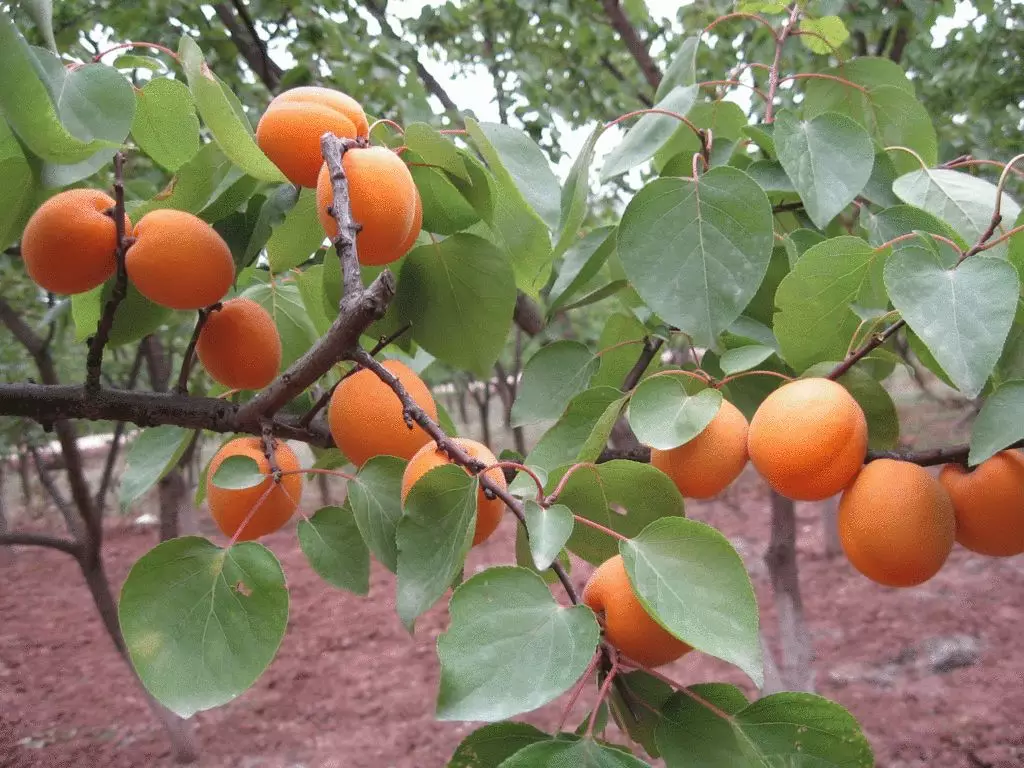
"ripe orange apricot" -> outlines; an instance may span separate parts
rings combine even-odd
[[[232,440],[219,449],[211,461],[207,476],[207,498],[212,517],[222,532],[229,537],[233,537],[255,506],[259,505],[238,536],[239,541],[253,540],[278,530],[291,518],[301,500],[303,481],[301,474],[283,474],[280,482],[263,498],[274,481],[270,476],[257,486],[241,489],[224,489],[213,484],[213,476],[227,457],[244,456],[255,460],[263,474],[271,470],[260,438],[246,437]],[[300,469],[299,461],[292,450],[284,442],[278,442],[274,452],[277,468],[284,472]]]
[[[190,213],[169,209],[157,209],[143,216],[134,229],[135,242],[126,251],[126,265],[128,276],[141,293],[156,304],[179,310],[199,309],[216,303],[224,297],[234,281],[235,270],[231,252],[223,238],[206,222]]]
[[[1024,454],[1016,450],[1008,450],[999,453],[982,463],[971,472],[959,464],[948,464],[941,469],[939,480],[951,498],[956,518],[956,540],[966,548],[978,553],[991,556],[1011,556],[1024,553]]]
[[[411,173],[397,154],[385,147],[370,147],[349,149],[343,156],[343,165],[348,181],[353,220],[361,227],[356,237],[359,261],[364,265],[381,266],[397,260],[408,250],[408,237],[414,226],[418,194]],[[333,203],[334,195],[328,166],[323,163],[317,183],[317,205],[318,215],[328,237],[333,239],[337,234],[337,222],[327,211]]]
[[[403,475],[401,496],[403,505],[414,484],[431,469],[450,463],[450,459],[446,453],[438,449],[435,443],[431,442],[422,447],[410,460]],[[476,546],[491,536],[499,524],[504,510],[504,502],[497,498],[488,499],[481,486],[478,491],[476,524],[472,545]],[[452,438],[454,442],[473,458],[488,466],[497,462],[493,453],[484,445],[474,440],[463,438]],[[500,468],[496,467],[485,471],[486,476],[503,489],[507,488],[504,475]]]
[[[318,173],[323,162],[320,144],[321,135],[329,132],[344,138],[368,137],[369,128],[366,116],[360,104],[345,93],[327,88],[306,86],[288,90],[273,99],[259,122],[256,132],[257,144],[293,184],[311,188],[316,186]]]
[[[261,305],[251,299],[240,297],[225,302],[220,310],[210,314],[200,333],[196,346],[196,353],[206,370],[215,381],[232,389],[262,389],[276,377],[281,364],[282,348],[279,333],[272,317]]]
[[[33,281],[45,290],[60,294],[76,294],[90,290],[103,283],[115,273],[117,237],[114,218],[104,213],[114,208],[115,201],[102,191],[93,189],[73,189],[59,193],[45,201],[30,217],[22,236],[21,251],[27,272]],[[131,222],[125,216],[125,232],[131,232]]]
[[[866,577],[880,584],[896,587],[915,586],[928,580],[939,571],[950,553],[954,542],[955,520],[953,505],[945,489],[927,470],[913,463],[889,459],[878,459],[867,464],[841,497],[838,515],[839,536],[845,553],[853,566]]]
[[[389,455],[408,460],[422,447],[431,441],[429,435],[416,424],[411,429],[404,420],[402,404],[393,391],[371,371],[362,370],[342,380],[333,392],[328,409],[329,426],[336,445],[355,466],[360,466],[373,456]],[[436,405],[428,387],[409,367],[397,360],[383,361],[383,366],[398,378],[415,402],[433,419],[437,419]]]
[[[866,456],[868,433],[865,415],[857,402],[842,385],[824,378],[807,378],[787,383],[770,394],[762,403],[751,420],[748,437],[748,450],[751,461],[774,490],[790,499],[811,501],[828,498],[848,486],[860,470]]]
[[[742,413],[729,401],[723,399],[719,411],[705,429],[688,443],[669,450],[651,449],[651,464],[671,478],[683,496],[701,499],[711,498],[721,492],[739,476],[748,461],[747,445],[748,422]]]
[[[408,235],[405,241],[399,249],[402,255],[408,253],[414,246],[422,229],[423,211],[421,197],[416,189],[414,214],[412,225]]]
[[[656,667],[674,661],[690,651],[692,647],[672,635],[657,622],[645,609],[636,594],[629,580],[621,555],[616,555],[607,560],[596,569],[585,586],[582,598],[584,603],[596,612],[604,612],[605,637],[618,650],[631,659],[647,667]]]

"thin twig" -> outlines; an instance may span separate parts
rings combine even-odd
[[[111,214],[114,220],[116,235],[116,277],[111,296],[106,304],[95,334],[90,342],[86,367],[86,389],[92,391],[98,390],[101,385],[100,378],[104,348],[109,338],[117,308],[126,295],[128,282],[125,261],[128,244],[125,229],[125,195],[123,177],[124,154],[118,151],[114,156],[114,191],[115,205]]]
[[[223,305],[219,302],[204,309],[199,310],[196,324],[189,342],[185,350],[177,383],[176,390],[180,395],[188,395],[188,382],[191,371],[196,346],[202,331],[211,314],[221,309]]]
[[[771,124],[774,120],[774,102],[779,84],[779,72],[783,50],[786,40],[792,33],[800,14],[800,5],[794,2],[788,19],[782,28],[776,35],[774,59],[769,71],[769,84],[764,119],[764,124]]]
[[[644,342],[644,347],[637,361],[632,368],[627,374],[623,382],[622,391],[627,392],[631,390],[635,387],[646,370],[663,345],[664,340],[660,338],[647,337]]]

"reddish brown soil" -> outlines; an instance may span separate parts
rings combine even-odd
[[[983,559],[958,548],[941,574],[923,587],[903,591],[878,587],[858,576],[843,559],[822,558],[818,506],[800,505],[801,581],[816,654],[817,690],[847,706],[863,724],[880,766],[888,768],[1007,768],[1024,765],[1024,652],[1019,634],[1024,621],[1024,556],[1008,560]],[[360,599],[326,586],[304,563],[292,532],[281,532],[266,541],[283,561],[291,590],[291,621],[278,657],[252,689],[227,706],[194,717],[204,766],[331,766],[342,768],[443,766],[457,743],[476,724],[436,723],[432,718],[438,667],[432,643],[447,621],[443,605],[420,620],[415,639],[407,635],[394,614],[394,578],[376,566],[369,599]],[[57,552],[23,549],[0,574],[0,766],[170,766],[166,741],[131,676],[104,633],[72,559]],[[777,635],[767,579],[760,561],[768,536],[768,501],[761,485],[747,478],[722,501],[689,507],[691,516],[716,524],[738,545],[752,571],[764,610],[763,621],[772,644]],[[943,673],[931,672],[923,660],[926,639],[958,634],[977,637],[981,652],[976,664]],[[153,531],[112,530],[105,554],[112,582],[119,584],[133,561],[155,542]],[[742,676],[725,665],[696,655],[664,670],[680,681],[726,680],[742,684]],[[468,573],[485,564],[510,560],[512,527],[508,519],[492,540],[472,554]],[[527,718],[540,725],[554,728],[561,709],[557,703]],[[589,691],[577,707],[568,726],[576,727],[594,693]],[[582,584],[589,569],[577,564],[573,578]]]

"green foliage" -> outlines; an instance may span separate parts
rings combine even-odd
[[[125,460],[126,466],[121,478],[119,490],[119,500],[122,508],[127,509],[177,465],[193,436],[192,431],[174,426],[164,425],[143,430],[131,443],[126,451]],[[218,471],[218,486],[223,478]]]
[[[535,568],[539,571],[547,570],[558,556],[573,530],[573,519],[571,510],[563,504],[555,504],[545,507],[531,500],[525,500],[524,507],[527,530],[529,534],[529,544]]]
[[[401,481],[406,462],[396,457],[380,456],[369,459],[361,468],[357,476],[349,485],[349,499],[358,529],[369,549],[381,564],[393,572],[397,572],[398,555],[396,533],[402,515],[401,492]]]
[[[300,546],[311,566],[326,582],[364,597],[369,592],[369,552],[359,532],[350,504],[347,500],[343,506],[328,506],[320,509],[309,518],[301,520],[298,525],[297,535]]]
[[[1024,407],[1024,381],[1015,380],[1006,382],[999,386],[987,399],[973,426],[970,443],[969,466],[976,466],[1005,448],[1024,438],[1019,415]]]
[[[652,447],[665,450],[677,447],[690,441],[703,431],[718,413],[722,400],[722,394],[717,389],[707,388],[691,393],[692,380],[680,375],[665,375],[648,378],[638,386],[632,395],[629,408],[629,422],[634,432],[643,443]]]
[[[517,426],[559,417],[572,398],[588,387],[591,379],[600,366],[600,362],[586,346],[577,342],[565,340],[556,342],[543,347],[526,363],[516,400],[511,411],[512,426]]]

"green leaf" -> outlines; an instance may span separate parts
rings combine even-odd
[[[629,693],[629,705],[614,685],[609,695],[609,704],[616,723],[635,742],[641,745],[652,758],[661,757],[655,739],[656,729],[661,720],[660,710],[674,693],[672,687],[642,670],[638,670],[620,675],[621,683]]]
[[[47,48],[56,55],[58,51],[52,27],[53,11],[53,5],[52,0],[27,0],[23,5],[46,44]]]
[[[397,526],[398,557],[397,562],[398,586],[396,604],[398,615],[407,629],[412,630],[416,618],[431,607],[446,591],[461,569],[471,546],[475,530],[479,484],[476,478],[457,465],[447,464],[430,470],[413,485],[405,501],[404,514]]]
[[[629,202],[618,230],[618,253],[623,267],[637,293],[662,319],[690,335],[697,345],[712,346],[717,335],[731,325],[756,292],[767,270],[773,246],[771,206],[764,192],[740,170],[718,166],[696,180],[664,178],[649,183]]]
[[[136,92],[136,110],[131,126],[131,134],[140,148],[156,162],[170,172],[175,172],[198,152],[201,146],[199,131],[200,126],[192,96],[186,85],[180,81],[167,78],[154,78]]]
[[[419,191],[423,208],[423,231],[445,235],[452,235],[471,226],[481,220],[479,215],[445,175],[432,168],[410,166],[409,170]]]
[[[7,12],[0,10],[0,111],[15,133],[34,154],[50,162],[71,164],[83,161],[105,147],[116,147],[118,143],[91,136],[83,139],[72,133],[62,122],[45,85],[36,70],[34,54],[15,26]]]
[[[1017,269],[1020,274],[1024,277],[1024,230],[1010,238],[1008,242],[1008,257]],[[1011,228],[1015,228],[1024,225],[1024,209],[1022,212],[1018,215]]]
[[[227,457],[220,465],[211,479],[214,486],[224,489],[237,490],[258,486],[266,480],[266,476],[261,471],[259,465],[255,460],[246,456],[236,455]]]
[[[494,567],[477,574],[456,589],[449,606],[450,626],[436,641],[442,669],[436,715],[439,720],[499,720],[543,706],[563,693],[584,673],[597,647],[600,629],[592,612],[585,606],[561,607],[540,577],[521,567]]]
[[[447,765],[447,768],[497,768],[501,762],[525,747],[537,742],[547,740],[549,736],[532,725],[515,722],[500,722],[487,725],[473,732],[461,742]]]
[[[658,85],[654,100],[659,103],[664,99],[678,86],[691,86],[697,82],[696,71],[696,58],[700,42],[700,37],[696,35],[684,38],[675,50],[670,63]]]
[[[792,692],[777,693],[760,699],[746,706],[741,691],[725,684],[706,684],[689,688],[700,700],[683,692],[676,693],[662,709],[663,720],[657,731],[657,743],[668,765],[684,767],[726,765],[736,768],[761,768],[768,765],[839,766],[846,768],[871,768],[875,763],[870,746],[853,716],[840,705],[813,694]]]
[[[380,563],[395,574],[398,567],[398,555],[396,533],[402,515],[401,494],[401,484],[406,462],[396,457],[378,456],[370,459],[362,466],[354,481],[348,483],[349,498],[359,532],[370,550]]]
[[[1020,416],[1024,411],[1024,380],[1016,380],[1003,383],[987,398],[972,427],[968,460],[969,466],[976,466],[1016,442],[1024,438],[1024,424]]]
[[[222,151],[245,173],[260,180],[281,183],[288,181],[281,172],[262,152],[256,142],[250,125],[238,111],[230,90],[209,68],[198,45],[188,35],[183,35],[179,45],[179,57],[200,115]]]
[[[884,290],[879,292],[887,251],[877,252],[867,243],[858,237],[845,236],[830,239],[812,247],[801,256],[793,269],[781,282],[775,296],[777,311],[774,318],[774,331],[781,347],[783,359],[799,372],[818,361],[843,359],[849,342],[860,325],[860,319],[851,307],[855,304],[869,306],[884,305]]]
[[[849,38],[849,32],[839,16],[826,16],[816,19],[804,17],[800,23],[800,30],[808,34],[801,35],[800,40],[807,49],[816,54],[827,55],[833,52]]]
[[[168,67],[161,60],[154,57],[132,54],[127,54],[116,57],[112,63],[113,67],[120,70],[146,69],[155,73],[164,73],[168,71]]]
[[[535,566],[530,542],[523,526],[516,526],[515,553],[515,564],[536,573],[547,583],[552,584],[558,582],[558,577],[550,568],[539,570]],[[563,549],[558,553],[557,559],[566,573],[571,573],[571,561],[567,550]]]
[[[119,606],[120,625],[134,668],[149,692],[166,707],[183,718],[227,703],[250,687],[273,659],[286,629],[288,616],[288,594],[280,564],[270,551],[257,542],[240,543],[225,550],[202,538],[191,536],[164,541],[135,562],[122,588]]]
[[[722,402],[721,392],[712,388],[704,388],[692,394],[688,391],[687,380],[683,375],[659,375],[647,379],[638,385],[631,398],[628,415],[630,425],[639,440],[643,443],[657,449],[667,450],[687,443],[699,435],[717,415]]]
[[[256,182],[238,170],[213,142],[203,146],[190,160],[180,167],[165,189],[152,199],[128,208],[129,215],[136,221],[151,210],[163,208],[171,208],[198,214],[213,205],[218,216],[203,216],[204,220],[214,221],[232,212],[251,195]]]
[[[593,160],[595,146],[604,129],[603,124],[599,124],[588,137],[567,176],[562,190],[561,203],[560,233],[553,251],[554,258],[560,255],[579,237],[579,230],[586,217],[588,206],[590,164]]]
[[[126,467],[121,477],[119,492],[119,500],[122,510],[126,510],[167,474],[177,463],[191,440],[193,432],[177,426],[163,425],[142,430],[129,446],[125,456]]]
[[[297,532],[300,547],[314,571],[330,584],[364,597],[369,591],[369,553],[357,527],[352,509],[347,501],[343,506],[329,506],[321,508],[310,517],[299,522]]]
[[[898,204],[868,217],[865,223],[871,245],[878,247],[905,234],[921,231],[951,239],[966,249],[966,244],[947,224],[921,209],[910,205]],[[942,261],[947,266],[951,267],[956,264],[959,254],[949,245],[940,241],[933,244],[938,247]],[[920,240],[916,238],[894,244],[893,249],[914,248],[922,247]]]
[[[899,440],[899,424],[898,413],[891,397],[885,388],[862,367],[858,366],[851,369],[838,380],[850,393],[862,408],[868,423],[869,437],[868,447],[872,450],[891,450],[896,448]],[[826,361],[811,367],[803,373],[804,377],[827,376],[837,365],[839,361]]]
[[[658,149],[672,137],[680,122],[676,118],[665,114],[649,113],[644,115],[632,125],[615,148],[606,156],[600,175],[602,181],[609,180],[652,158]],[[693,106],[699,90],[695,84],[687,86],[677,86],[655,105],[656,109],[664,110],[685,116]]]
[[[556,504],[546,508],[542,507],[535,501],[528,499],[523,502],[531,552],[536,570],[546,570],[555,560],[573,531],[573,518],[571,510],[564,505]]]
[[[574,513],[628,537],[636,536],[650,523],[660,518],[682,516],[684,512],[684,501],[671,479],[650,465],[624,460],[615,460],[600,464],[595,468],[578,468],[569,479],[558,500]],[[604,533],[584,525],[577,525],[567,544],[569,550],[591,563],[599,564],[618,553],[616,541]]]
[[[311,189],[302,189],[292,208],[287,211],[282,222],[276,226],[266,243],[266,248],[269,265],[272,272],[279,273],[301,265],[320,248],[324,240],[324,234],[320,227],[316,210],[316,192]]]
[[[759,160],[752,163],[744,171],[752,179],[767,193],[778,194],[795,194],[797,190],[792,181],[779,161],[775,160]]]
[[[527,456],[526,464],[532,467],[539,467],[547,471],[552,470],[559,466],[575,462],[582,446],[591,434],[606,411],[616,403],[621,403],[623,397],[620,391],[611,387],[593,387],[578,394],[570,402],[562,416],[539,440]]]
[[[588,738],[575,741],[569,741],[562,739],[553,739],[536,743],[526,747],[502,763],[501,768],[649,768],[648,764],[640,760],[620,747],[606,746]]]
[[[755,344],[730,349],[723,353],[719,361],[723,373],[730,375],[750,370],[755,368],[774,354],[776,350],[771,347]]]
[[[280,334],[282,345],[282,355],[281,370],[285,370],[308,350],[317,339],[318,335],[305,309],[298,287],[292,282],[273,281],[269,283],[254,285],[244,291],[241,295],[255,301],[270,313]]]
[[[645,609],[672,634],[698,650],[736,665],[747,674],[759,688],[764,681],[758,625],[758,608],[751,583],[740,557],[722,534],[705,524],[679,517],[668,517],[651,522],[637,537],[620,542],[619,546],[630,581]]]
[[[916,170],[900,177],[894,182],[893,191],[902,201],[921,208],[947,223],[970,244],[976,243],[989,226],[994,210],[997,187],[990,182],[959,171],[943,169]],[[999,236],[1010,228],[1009,224],[1021,214],[1021,207],[1003,192],[1001,206],[1004,225],[996,228],[995,237]],[[991,255],[1006,256],[1005,242],[986,252]]]
[[[477,123],[472,120],[466,120],[467,129],[496,178],[516,188],[526,203],[552,231],[557,230],[560,222],[560,186],[543,152],[524,132],[499,123]]]
[[[550,419],[557,419],[574,396],[587,388],[592,377],[599,367],[600,361],[586,346],[576,341],[560,340],[542,347],[525,365],[515,401],[511,410],[511,423],[513,427]]]
[[[757,292],[746,307],[738,322],[744,319],[753,320],[765,326],[771,325],[775,310],[775,297],[778,287],[790,270],[789,252],[785,244],[778,244],[773,250],[766,275]],[[774,337],[770,335],[770,342],[761,346],[772,346],[778,352],[778,344]]]
[[[927,347],[961,392],[970,399],[978,395],[999,359],[1015,313],[1020,286],[1017,272],[1009,263],[993,256],[979,255],[971,257],[954,269],[946,269],[937,256],[921,251],[903,250],[892,254],[885,268],[885,283],[894,306]]]
[[[898,205],[900,201],[892,191],[892,185],[896,177],[895,165],[887,153],[876,153],[870,177],[861,194],[869,201],[881,207],[886,208]]]
[[[396,301],[402,314],[413,324],[413,339],[426,350],[445,362],[481,375],[488,374],[503,347],[511,324],[516,297],[516,286],[512,271],[503,254],[488,241],[474,235],[457,234],[440,242],[415,248],[406,257],[402,269]]]
[[[404,143],[409,149],[421,158],[424,163],[441,168],[459,177],[469,181],[470,177],[465,164],[457,147],[450,139],[441,134],[426,123],[415,122],[406,126],[404,136]]]
[[[295,206],[299,197],[299,189],[291,184],[281,184],[271,191],[259,210],[259,214],[255,221],[239,267],[243,268],[252,264],[269,240],[274,229],[278,227],[285,219],[287,215]]]
[[[70,70],[66,69],[61,61],[54,58],[52,64],[42,64],[50,78],[49,86],[60,119],[70,132],[85,141],[100,140],[108,147],[77,163],[55,162],[44,162],[39,175],[43,187],[63,187],[89,177],[109,163],[114,153],[113,147],[120,145],[128,135],[136,106],[133,89],[123,75],[113,68],[100,64],[90,64]],[[44,52],[38,52],[40,58],[51,56]]]
[[[749,122],[744,110],[732,101],[696,102],[687,115],[689,122],[698,128],[709,130],[713,135],[712,165],[721,165],[715,159],[722,147],[742,137],[744,128]],[[702,150],[702,142],[688,125],[679,122],[671,138],[661,146],[654,156],[652,166],[661,175],[675,175],[690,176],[692,169],[692,156]],[[731,153],[731,146],[726,153],[726,161]],[[672,167],[676,165],[680,166],[677,173]]]
[[[323,298],[323,264],[316,264],[302,270],[296,279],[305,310],[318,336],[326,334],[331,324],[326,315]]]
[[[819,228],[824,229],[835,216],[847,207],[862,190],[869,180],[874,158],[874,148],[870,137],[861,126],[849,118],[836,113],[824,113],[808,121],[801,121],[792,112],[783,111],[776,117],[774,137],[779,160],[799,193],[807,214]]]
[[[632,313],[617,312],[608,316],[597,345],[601,351],[600,360],[600,368],[591,380],[591,386],[612,386],[617,388],[622,386],[625,378],[637,361],[642,341],[647,334],[647,329]],[[623,342],[637,342],[628,344]]]
[[[615,249],[614,227],[602,227],[592,231],[571,245],[567,251],[559,269],[557,277],[548,294],[549,307],[548,312],[549,317],[566,304],[596,276]]]
[[[0,176],[3,180],[3,184],[0,188],[0,249],[6,248],[10,244],[18,239],[32,203],[36,185],[32,170],[16,138],[1,114],[0,116]]]

